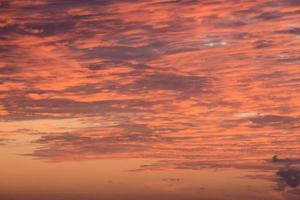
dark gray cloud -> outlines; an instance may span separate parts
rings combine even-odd
[[[34,143],[42,145],[41,148],[35,149],[33,153],[22,155],[31,156],[43,159],[51,159],[62,158],[66,159],[74,157],[84,158],[95,157],[95,158],[103,156],[108,155],[112,156],[116,154],[128,153],[133,152],[140,153],[143,151],[151,149],[150,145],[134,143],[126,141],[121,142],[120,136],[110,136],[102,138],[91,137],[80,135],[66,133],[59,135],[49,135],[43,136]]]
[[[119,112],[117,113],[136,112],[143,108],[147,108],[151,107],[155,103],[150,101],[138,100],[109,100],[90,102],[84,102],[62,99],[50,99],[34,100],[29,98],[21,97],[11,97],[1,100],[3,101],[2,105],[8,110],[9,110],[9,114],[4,118],[13,119],[23,119],[46,118],[52,118],[52,114],[66,114],[70,116],[83,115],[87,116],[104,115],[110,113]]]
[[[39,158],[45,159],[50,158],[56,158],[65,157],[65,158],[78,156],[82,158],[92,156],[96,157],[100,157],[106,154],[110,155],[134,152],[137,153],[152,149],[151,144],[153,142],[165,141],[163,136],[155,134],[147,127],[143,125],[137,125],[133,124],[131,125],[121,126],[124,130],[113,132],[110,135],[102,137],[94,137],[73,133],[52,134],[48,135],[44,135],[40,138],[33,142],[42,145],[42,147],[36,150],[31,154],[25,154],[28,156],[33,156]]]
[[[290,6],[299,6],[300,5],[300,1],[298,0],[281,0],[282,2],[289,5]]]
[[[26,23],[21,25],[17,24],[14,24],[6,26],[0,30],[1,36],[4,39],[16,34],[23,35],[30,35],[35,36],[46,37],[53,36],[59,34],[70,33],[74,27],[75,26],[75,22],[70,20],[66,21],[60,21],[54,22],[56,21],[36,22]]]
[[[85,51],[86,56],[82,56],[88,58],[98,58],[100,57],[104,59],[115,59],[117,54],[118,55],[118,59],[125,60],[143,60],[153,58],[161,54],[162,53],[158,52],[156,48],[151,45],[140,47],[121,46],[103,47],[99,47],[92,50]]]
[[[107,60],[102,62],[88,64],[87,67],[89,69],[93,71],[116,68],[126,66],[130,67],[136,70],[144,70],[152,68],[152,67],[144,63],[133,64],[129,62],[124,61],[115,59],[111,60]],[[117,71],[116,72],[117,74]]]
[[[275,11],[273,12],[264,12],[260,14],[257,16],[256,17],[257,19],[264,20],[264,21],[267,20],[275,20],[281,18],[281,17],[285,16],[284,13],[279,12]]]
[[[217,23],[217,26],[222,28],[227,27],[234,28],[241,27],[247,25],[247,21],[246,23],[245,21],[238,19],[234,20],[224,20],[221,22]],[[212,18],[214,18],[213,15]]]
[[[16,73],[18,70],[18,68],[11,66],[7,66],[5,67],[1,67],[0,70],[0,75],[4,75],[2,74],[7,75],[8,75]]]
[[[280,177],[279,184],[279,189],[282,190],[286,187],[297,188],[299,185],[300,187],[300,169],[287,167],[288,168],[283,168],[277,171],[276,175],[279,177]]]
[[[285,30],[278,31],[278,33],[287,34],[296,34],[296,35],[300,34],[300,27],[296,27],[292,28]]]
[[[289,126],[294,125],[299,122],[300,122],[300,118],[299,117],[295,117],[276,115],[258,115],[260,116],[249,118],[249,120],[256,126]]]
[[[75,25],[75,24],[74,20],[69,20],[65,21],[55,21],[45,22],[29,23],[25,24],[25,31],[23,32],[28,33],[26,30],[35,30],[38,32],[33,34],[38,36],[47,37],[59,34],[70,33],[74,27]]]
[[[190,95],[192,94],[196,95],[200,93],[200,95],[203,90],[209,89],[210,83],[211,83],[211,79],[204,77],[188,75],[184,75],[170,74],[164,73],[166,74],[158,74],[148,75],[138,80],[133,84],[128,86],[131,90],[140,91],[145,91],[150,90],[148,91],[157,90],[171,90],[175,91],[182,92],[183,95]]]
[[[273,46],[273,42],[272,41],[264,40],[257,40],[259,41],[255,41],[254,44],[254,48],[259,49],[272,47]]]
[[[108,90],[117,92],[121,94],[141,93],[154,92],[158,90],[165,90],[176,91],[180,96],[207,95],[215,89],[212,86],[213,80],[209,77],[198,76],[188,75],[183,75],[171,73],[167,73],[147,74],[147,72],[142,69],[137,69],[131,72],[122,74],[122,78],[136,78],[137,80],[133,83],[122,85],[117,83],[113,81],[109,81],[104,84],[93,84],[71,87],[62,92],[71,92],[75,94],[79,92],[83,94],[91,94],[97,92],[107,91]],[[93,70],[97,70],[95,68],[99,68],[102,66],[95,65],[95,67]],[[143,68],[148,66],[140,66]],[[108,66],[103,66],[104,69]],[[156,100],[156,103],[160,102]]]
[[[258,79],[269,80],[276,79],[280,79],[280,78],[288,76],[288,74],[286,72],[282,71],[275,71],[271,73],[269,73],[257,74],[256,77]]]
[[[145,124],[140,124],[128,122],[121,124],[112,124],[111,126],[100,128],[89,128],[85,129],[80,132],[49,133],[32,133],[36,135],[40,135],[40,138],[32,142],[41,146],[31,153],[23,155],[44,159],[53,159],[79,157],[83,158],[94,157],[101,157],[106,155],[113,156],[120,156],[123,154],[130,154],[134,157],[139,157],[143,156],[148,157],[160,157],[160,153],[149,153],[153,150],[159,150],[159,145],[168,144],[175,144],[178,142],[186,141],[193,138],[188,136],[184,137],[176,136],[176,129],[159,127],[155,128]],[[89,135],[89,131],[94,134]],[[103,132],[105,132],[105,136],[103,136]]]

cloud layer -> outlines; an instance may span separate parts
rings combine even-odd
[[[39,137],[31,140],[32,152],[20,152],[20,154],[52,161],[60,161],[108,158],[149,158],[157,160],[156,168],[197,168],[214,166],[245,167],[258,167],[275,154],[284,155],[299,155],[300,103],[300,72],[299,5],[298,1],[213,1],[145,1],[141,0],[133,1],[72,1],[44,0],[42,1],[2,1],[0,19],[0,101],[1,137],[8,138],[16,134],[33,135]],[[47,121],[44,126],[38,126],[42,119]],[[60,126],[54,126],[50,124],[59,122]],[[60,120],[68,120],[65,124]],[[6,141],[1,139],[0,144]]]

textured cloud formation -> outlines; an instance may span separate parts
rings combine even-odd
[[[5,137],[31,137],[31,151],[19,154],[52,161],[60,161],[108,158],[150,158],[158,161],[152,166],[142,166],[142,168],[180,168],[197,169],[203,167],[238,167],[265,168],[266,160],[275,155],[299,155],[300,124],[300,77],[299,2],[295,0],[283,1],[208,1],[186,0],[166,1],[162,0],[146,1],[142,0],[128,1],[115,0],[67,1],[52,0],[32,1],[11,0],[0,2],[0,121]]]
[[[298,167],[294,167],[286,166],[277,171],[276,173],[277,179],[276,178],[277,184],[276,190],[283,191],[291,197],[287,197],[292,199],[292,196],[296,197],[295,198],[299,197],[300,191],[300,187],[299,189],[300,183],[300,171]]]

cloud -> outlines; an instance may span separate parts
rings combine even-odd
[[[0,74],[12,74],[16,72],[18,68],[12,67],[7,67],[9,66],[5,67],[1,67],[0,70]]]
[[[143,90],[150,90],[148,91],[155,90],[172,90],[181,92],[187,94],[191,94],[196,91],[199,92],[207,87],[210,81],[208,78],[204,77],[195,76],[191,76],[172,74],[151,74],[153,75],[148,75],[138,80],[131,86],[128,87],[138,91]]]
[[[109,100],[90,102],[82,102],[63,99],[45,99],[37,100],[26,98],[11,97],[3,100],[3,105],[9,112],[6,118],[15,119],[30,119],[49,118],[53,118],[53,114],[59,118],[63,117],[67,115],[68,117],[73,116],[85,115],[86,116],[94,116],[99,114],[104,115],[110,113],[122,113],[134,112],[138,111],[142,107],[150,107],[154,104],[149,101],[140,100],[136,99],[130,100]]]
[[[279,170],[278,170],[276,174],[279,178],[280,177],[279,183],[280,185],[280,190],[282,190],[286,187],[297,188],[299,185],[300,187],[300,170],[296,168],[284,168]]]
[[[63,134],[51,135],[46,135],[35,141],[36,144],[42,145],[41,148],[36,149],[33,153],[27,154],[22,154],[28,156],[32,156],[38,158],[54,160],[61,160],[77,158],[84,159],[98,158],[113,157],[120,157],[121,155],[125,155],[129,153],[133,153],[137,154],[139,152],[141,153],[147,150],[151,149],[151,145],[149,145],[147,136],[143,134],[140,135],[132,133],[130,134],[112,134],[107,136],[91,137],[74,133],[61,133]]]
[[[293,28],[292,28],[285,30],[278,31],[278,33],[287,34],[292,34],[299,35],[300,33],[300,28],[299,27],[295,27]]]
[[[249,118],[249,119],[254,125],[259,126],[292,126],[297,124],[300,120],[300,118],[299,117],[295,117],[276,115],[259,115],[256,117]]]
[[[260,14],[257,16],[256,17],[257,19],[264,20],[272,20],[280,18],[284,16],[284,13],[279,12],[275,11],[276,12],[264,12]]]
[[[300,2],[297,0],[282,0],[282,2],[288,4],[290,6],[299,6],[300,4]]]
[[[264,40],[259,40],[254,43],[254,47],[257,49],[268,48],[273,46],[272,41]]]

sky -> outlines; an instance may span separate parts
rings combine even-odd
[[[44,200],[111,199],[184,199],[248,199],[259,198],[285,200],[299,199],[300,167],[300,0],[294,0],[68,0],[0,0],[0,146],[1,164],[0,197],[4,200],[35,200],[42,196]],[[279,157],[275,160],[271,158],[275,155]]]

